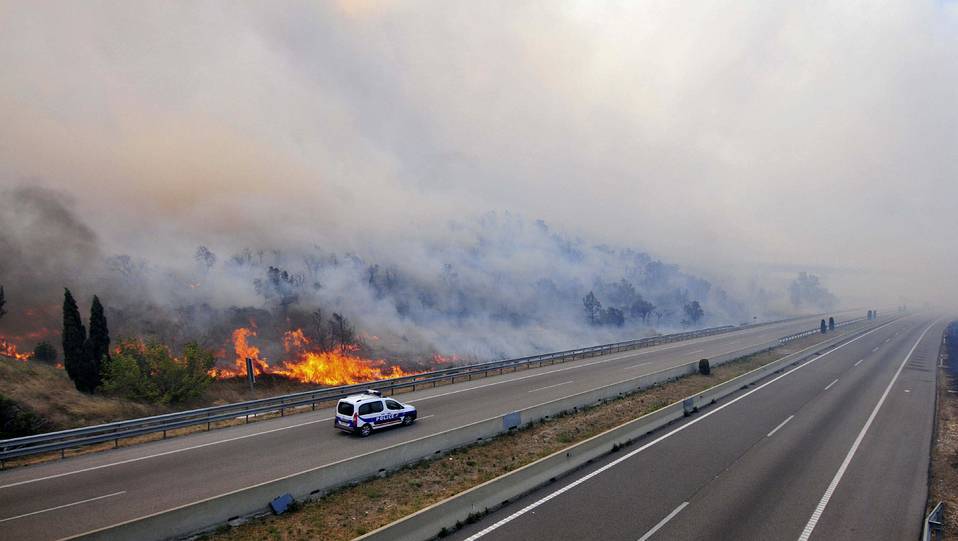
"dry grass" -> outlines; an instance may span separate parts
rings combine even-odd
[[[307,390],[317,387],[283,378],[270,378],[260,383],[252,394],[244,380],[214,381],[202,399],[172,407],[138,402],[121,398],[86,394],[78,391],[63,369],[41,362],[22,361],[0,356],[0,394],[24,406],[48,422],[50,431],[93,425],[212,405],[223,404]],[[24,457],[3,462],[6,468],[38,463],[110,449],[119,446],[129,446],[164,438],[162,432],[64,451]],[[167,431],[166,437],[175,437],[209,429],[206,424]],[[244,419],[212,423],[211,429],[245,423]],[[281,414],[260,415],[250,420],[270,419]],[[289,414],[311,409],[307,407],[285,412]]]
[[[387,476],[337,490],[315,501],[298,506],[296,510],[284,516],[256,519],[235,527],[225,527],[202,538],[213,541],[306,540],[347,540],[371,531],[451,496],[527,464],[554,452],[754,369],[823,340],[819,334],[792,343],[784,347],[713,368],[711,376],[692,375],[567,415],[547,420],[509,434],[404,468]]]
[[[0,393],[28,408],[51,423],[57,430],[161,413],[169,410],[157,406],[142,404],[127,400],[80,393],[62,369],[40,362],[26,362],[0,357]]]
[[[937,432],[932,452],[932,460],[929,487],[929,505],[926,513],[940,501],[944,501],[944,539],[958,539],[958,395],[948,392],[954,388],[954,379],[946,370],[941,370],[938,380]]]

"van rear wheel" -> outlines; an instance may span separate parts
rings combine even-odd
[[[372,430],[372,428],[370,424],[364,424],[360,429],[359,433],[360,437],[366,437],[370,435]]]

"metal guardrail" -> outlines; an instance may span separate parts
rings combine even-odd
[[[812,335],[821,333],[820,326],[819,328],[811,329],[783,337],[779,339],[780,344],[784,344],[797,339]],[[863,317],[841,322],[835,324],[836,328],[868,319]]]
[[[925,518],[922,537],[922,541],[932,541],[944,539],[943,530],[943,521],[944,515],[943,502],[939,502]]]
[[[318,403],[334,401],[367,389],[374,389],[394,394],[396,390],[426,385],[434,386],[443,381],[455,382],[457,378],[467,378],[496,371],[525,368],[614,353],[752,328],[801,318],[797,317],[783,320],[738,326],[729,325],[694,331],[645,338],[557,352],[460,366],[413,375],[358,384],[326,388],[248,401],[103,424],[4,440],[0,440],[0,469],[4,461],[19,457],[60,451],[62,457],[67,449],[113,441],[116,448],[120,439],[162,432],[165,439],[167,431],[206,424],[208,430],[214,422],[244,418],[248,422],[251,416],[277,412],[284,416],[286,409],[309,406],[315,409]]]

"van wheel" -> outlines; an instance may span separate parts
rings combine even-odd
[[[415,420],[415,418],[411,415],[407,415],[403,418],[402,423],[404,426],[408,426],[412,424]]]
[[[366,437],[370,435],[372,430],[372,428],[370,424],[366,424],[361,427],[361,428],[359,433],[361,438],[362,437]]]

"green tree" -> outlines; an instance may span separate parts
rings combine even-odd
[[[56,348],[50,343],[46,341],[42,341],[37,343],[34,349],[33,359],[37,361],[53,363],[57,360],[58,352]]]
[[[110,340],[108,327],[103,307],[98,297],[94,296],[91,308],[91,313],[89,323],[89,335],[85,343],[87,361],[90,365],[91,381],[95,382],[94,388],[101,384],[103,365],[109,361],[109,352]]]
[[[63,309],[63,321],[62,346],[65,370],[79,391],[91,393],[96,386],[91,384],[93,379],[90,373],[90,363],[88,363],[85,345],[86,339],[86,330],[82,322],[78,307],[69,289],[65,289]]]

